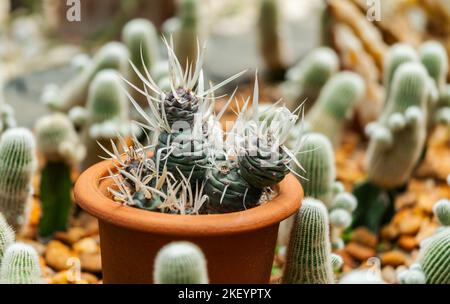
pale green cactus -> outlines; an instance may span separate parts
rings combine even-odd
[[[0,211],[5,217],[8,223],[13,227],[15,231],[20,232],[23,226],[27,224],[30,207],[32,188],[31,184],[37,165],[35,149],[35,140],[32,133],[28,130],[23,128],[14,128],[6,131],[2,136],[0,140]]]
[[[383,82],[386,92],[386,97],[390,96],[390,92],[393,78],[396,71],[402,64],[409,62],[418,62],[419,60],[418,55],[414,48],[407,44],[399,43],[394,45],[390,48],[385,60],[384,65]]]
[[[42,276],[41,267],[40,267],[38,254],[32,246],[18,242],[8,247],[5,253],[0,269],[0,281],[4,284],[43,284],[45,281]]]
[[[200,248],[193,244],[188,242],[174,242],[163,247],[158,253],[155,260],[154,271],[154,282],[157,284],[207,284],[209,280],[208,279],[206,260]]]
[[[394,76],[391,95],[389,100],[377,122],[369,125],[366,130],[370,138],[370,142],[366,158],[369,180],[378,186],[384,188],[395,188],[406,182],[420,156],[425,142],[426,130],[426,116],[428,89],[427,80],[428,76],[426,71],[420,63],[405,63],[399,67]]]
[[[439,91],[443,89],[446,84],[446,79],[448,71],[448,60],[447,53],[445,49],[442,44],[436,41],[428,41],[421,45],[419,52],[420,60],[427,70],[428,73],[433,80],[436,84]]]
[[[330,207],[332,209],[330,210],[339,209],[343,209],[351,213],[356,209],[357,205],[357,201],[356,197],[352,194],[347,192],[340,192],[334,197]]]
[[[299,284],[330,284],[334,283],[331,249],[329,237],[329,232],[328,213],[326,207],[321,201],[311,198],[305,198],[297,215],[292,230],[287,253],[285,268],[282,279],[282,283]]]
[[[14,243],[15,239],[15,234],[13,230],[7,222],[2,213],[0,213],[0,265],[3,258],[5,252],[8,247]]]
[[[365,85],[363,79],[359,75],[352,72],[345,71],[334,75],[326,84],[322,90],[317,101],[306,117],[306,121],[311,131],[318,132],[323,134],[328,137],[334,146],[340,143],[341,137],[346,119],[350,118],[353,111],[353,105],[361,99],[365,91]]]
[[[331,261],[333,268],[334,272],[338,272],[342,269],[344,262],[341,256],[334,253],[332,253],[331,256]]]
[[[419,257],[419,262],[425,275],[427,284],[450,284],[450,229],[446,227],[445,229],[428,238],[426,242],[421,245]]]
[[[425,275],[422,270],[420,264],[414,264],[407,270],[402,271],[398,274],[397,278],[399,283],[402,284],[424,284],[426,283],[426,279]]]
[[[446,199],[440,199],[433,207],[433,211],[438,220],[441,225],[446,226],[450,226],[450,200]]]

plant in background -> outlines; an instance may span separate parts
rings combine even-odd
[[[433,206],[433,210],[434,214],[442,226],[450,226],[450,200],[446,199],[441,199]]]
[[[15,239],[15,234],[13,230],[7,222],[5,218],[1,212],[0,215],[0,266],[5,252],[8,247],[14,243]]]
[[[448,271],[450,268],[450,229],[446,226],[443,230],[439,231],[422,242],[418,260],[425,275],[427,284],[450,284],[450,272]]]
[[[340,249],[344,246],[344,242],[341,237],[345,229],[351,225],[353,219],[352,214],[355,210],[357,206],[357,199],[353,194],[345,192],[341,192],[336,195],[333,200],[330,207],[330,214],[329,214],[331,229],[331,239],[333,248]]]
[[[6,251],[3,258],[0,269],[0,282],[4,284],[43,284],[45,281],[42,276],[38,254],[32,246],[22,243],[17,242],[9,246]]]
[[[329,226],[327,209],[321,201],[311,198],[305,198],[299,211],[296,216],[294,225],[292,229],[291,236],[287,252],[287,257],[284,271],[281,283],[300,284],[330,284],[334,283],[334,279],[332,259],[331,248],[329,237]]]
[[[5,102],[4,93],[4,80],[2,75],[0,73],[0,134],[6,130],[10,128],[12,128],[16,127],[16,121],[14,115],[14,110],[10,105]]]
[[[8,223],[13,227],[15,231],[20,232],[23,226],[27,223],[29,211],[32,189],[31,183],[36,169],[37,163],[35,152],[35,140],[32,133],[28,130],[23,128],[14,128],[6,131],[2,136],[0,140],[0,211],[5,217]]]
[[[208,284],[208,278],[206,262],[205,258],[200,248],[193,244],[188,242],[173,242],[163,247],[156,256],[154,268],[154,282],[157,284]]]
[[[333,76],[326,84],[321,91],[317,101],[306,116],[307,128],[315,132],[321,133],[328,137],[334,146],[340,142],[345,120],[351,116],[354,104],[360,100],[363,96],[365,91],[365,85],[363,79],[359,75],[352,72],[344,71],[346,72],[340,72]]]
[[[99,71],[107,69],[114,69],[118,71],[123,75],[127,75],[128,67],[129,53],[126,47],[122,44],[118,42],[110,42],[103,46],[96,54],[92,60],[92,62],[84,67],[74,78],[62,87],[59,93],[54,95],[56,97],[46,101],[50,107],[58,110],[68,112],[73,106],[83,106],[88,98],[88,92],[91,82]]]
[[[300,63],[289,69],[286,75],[287,80],[282,84],[283,94],[290,110],[297,108],[302,103],[306,101],[305,106],[308,110],[312,107],[319,95],[322,89],[327,82],[339,69],[339,60],[337,54],[330,48],[323,47],[312,50]]]
[[[71,192],[72,188],[71,171],[72,167],[78,165],[85,156],[85,148],[81,144],[72,123],[66,115],[59,113],[41,117],[35,125],[36,139],[39,152],[46,161],[41,173],[40,186],[42,213],[39,225],[39,235],[42,237],[48,237],[57,231],[63,231],[67,228],[72,204]]]

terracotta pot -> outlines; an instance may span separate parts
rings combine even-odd
[[[75,186],[75,199],[80,206],[99,220],[101,252],[104,283],[152,283],[154,258],[161,247],[172,241],[185,240],[195,243],[203,250],[207,260],[210,283],[269,283],[279,223],[294,213],[300,206],[304,194],[300,184],[294,176],[288,175],[279,185],[279,194],[275,199],[257,207],[241,212],[213,215],[173,215],[147,211],[122,205],[112,200],[106,189],[112,183],[111,179],[101,179],[108,175],[108,169],[113,169],[113,161],[103,161],[86,170],[79,178]]]

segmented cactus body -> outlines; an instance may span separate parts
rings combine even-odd
[[[0,269],[0,281],[5,284],[41,284],[45,282],[42,277],[38,254],[32,246],[22,243],[15,243],[7,248]]]
[[[292,229],[290,240],[287,253],[287,258],[284,273],[282,279],[282,283],[309,284],[330,284],[334,282],[331,253],[331,247],[329,237],[329,232],[328,213],[326,207],[321,201],[311,198],[305,198],[299,211],[296,216],[294,225]]]
[[[4,217],[2,213],[0,213],[0,265],[3,258],[5,252],[8,247],[14,243],[15,239],[15,235],[13,230],[9,225]]]
[[[443,231],[439,232],[435,235],[431,236],[429,240],[422,246],[419,260],[423,271],[425,275],[427,284],[450,284],[450,229],[446,227]]]
[[[154,282],[158,284],[208,284],[208,277],[205,257],[204,256],[200,248],[189,242],[174,242],[163,247],[159,252],[155,260],[154,273]]]
[[[35,172],[37,162],[35,152],[35,140],[32,134],[29,130],[22,128],[8,129],[2,136],[0,142],[0,209],[9,224],[13,227],[15,231],[19,231],[28,222],[29,206],[31,195],[31,182]]]

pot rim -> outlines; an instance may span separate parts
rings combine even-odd
[[[279,193],[274,199],[262,205],[243,211],[222,214],[200,215],[186,215],[159,213],[126,206],[107,197],[100,187],[100,179],[109,175],[108,169],[114,170],[114,162],[110,160],[105,160],[90,167],[79,176],[74,188],[75,201],[81,207],[96,218],[114,225],[137,231],[167,235],[188,236],[211,236],[228,235],[253,231],[276,224],[294,214],[300,207],[303,196],[303,190],[297,178],[292,174],[288,174],[279,184]]]

